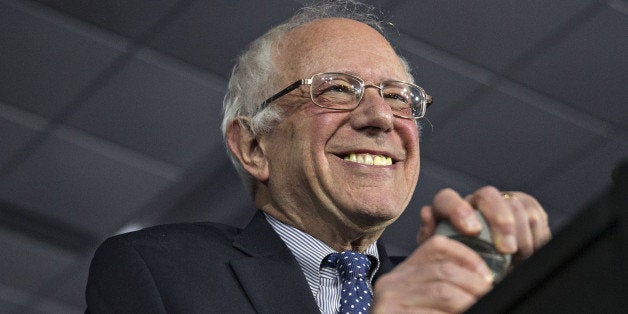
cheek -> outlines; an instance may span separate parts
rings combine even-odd
[[[266,137],[267,138],[264,152],[267,157],[270,166],[276,170],[286,166],[294,157],[295,146],[298,141],[296,135],[293,124],[289,123],[289,121],[282,121],[279,125],[275,126],[272,130]]]
[[[308,109],[303,111],[304,114],[299,122],[299,130],[305,138],[303,140],[311,141],[312,149],[317,150],[324,150],[325,144],[329,142],[334,135],[348,119],[346,112],[330,111],[327,109],[320,108],[312,104]]]
[[[323,162],[325,150],[325,145],[333,133],[329,126],[333,120],[332,115],[321,113],[320,110],[312,109],[311,107],[319,108],[312,105],[313,106],[302,106],[301,110],[284,119],[274,130],[266,153],[269,154],[269,159],[276,161],[279,167],[286,167],[283,169],[276,169],[281,173],[285,173],[283,170],[294,166],[294,163],[298,163],[305,167],[307,172],[311,172],[315,170],[316,165]]]
[[[406,171],[406,176],[407,180],[418,182],[418,178],[420,169],[420,147],[419,130],[416,124],[412,121],[405,121],[410,122],[402,125],[397,128],[397,132],[398,132],[400,136],[407,154],[407,165],[405,165]]]
[[[413,148],[417,150],[419,149],[419,126],[411,120],[405,120],[398,123],[397,131],[401,137],[406,143],[408,145],[408,149]]]
[[[406,119],[405,123],[400,123],[398,127],[397,126],[397,131],[402,139],[406,148],[410,152],[414,152],[419,153],[419,126],[412,121]]]

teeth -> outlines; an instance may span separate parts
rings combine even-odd
[[[344,160],[370,165],[382,165],[380,166],[392,165],[392,161],[391,157],[379,155],[374,155],[366,153],[367,154],[358,154],[352,153],[344,157]]]

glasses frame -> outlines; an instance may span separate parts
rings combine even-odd
[[[351,111],[358,107],[363,97],[365,89],[368,87],[378,88],[380,94],[383,98],[383,84],[388,83],[399,83],[412,86],[419,90],[422,97],[420,105],[421,115],[419,116],[407,117],[394,114],[397,117],[405,119],[412,119],[417,120],[424,117],[427,109],[432,102],[432,97],[428,94],[427,94],[423,88],[415,84],[409,82],[393,80],[388,80],[380,82],[378,85],[370,84],[366,84],[364,80],[354,75],[340,72],[323,72],[312,75],[309,79],[301,79],[296,81],[267,99],[260,104],[260,111],[266,108],[274,101],[298,88],[302,85],[310,85],[310,90],[309,94],[312,102],[317,106],[322,108],[334,110]],[[319,75],[332,75],[337,74],[349,76],[357,80],[360,84],[361,90],[356,101],[356,106],[352,108],[337,108],[325,107],[318,104],[314,101],[312,86],[313,78]]]

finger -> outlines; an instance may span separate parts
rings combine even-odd
[[[402,270],[407,267],[417,267],[421,265],[441,263],[447,261],[454,261],[459,267],[463,268],[467,271],[476,273],[478,279],[481,279],[491,284],[493,279],[493,274],[484,261],[477,253],[467,246],[459,242],[440,235],[436,235],[432,237],[416,250],[403,262],[396,267]]]
[[[390,272],[384,275],[376,282],[374,295],[375,299],[374,309],[386,309],[390,312],[396,312],[395,309],[408,311],[410,309],[429,309],[448,312],[461,312],[492,288],[492,274],[480,256],[468,247],[457,241],[438,235],[432,237],[416,250],[405,260]]]
[[[434,216],[432,206],[423,206],[420,213],[421,219],[421,226],[420,231],[417,236],[417,242],[420,244],[427,240],[431,236],[434,234],[436,227],[436,220]]]
[[[429,258],[426,262],[423,258],[419,262],[423,263],[422,270],[423,282],[417,286],[417,295],[422,295],[421,306],[451,312],[459,312],[465,309],[491,289],[494,276],[484,261],[477,253],[467,246],[457,241],[441,236],[434,236],[424,244],[422,253]]]
[[[382,276],[376,283],[373,296],[373,305],[369,313],[461,313],[477,301],[477,298],[466,293],[455,286],[451,285],[446,282],[429,282],[418,285],[405,285],[399,288],[399,283],[395,282],[395,278],[389,273]]]
[[[495,246],[501,253],[511,254],[516,252],[518,248],[517,244],[515,218],[510,206],[503,197],[500,191],[491,186],[487,186],[480,189],[473,193],[470,199],[471,203],[481,212],[489,225]]]
[[[478,300],[478,298],[469,294],[457,286],[441,281],[425,283],[419,292],[422,298],[416,300],[417,304],[424,308],[429,308],[438,311],[442,311],[446,313],[458,313],[462,312],[468,308]]]
[[[532,232],[530,227],[528,213],[523,203],[516,197],[511,197],[505,199],[510,205],[515,218],[517,243],[518,249],[517,253],[513,257],[515,265],[516,264],[528,257],[534,252],[534,242]],[[508,192],[513,196],[512,192]]]
[[[450,260],[435,263],[427,264],[424,271],[431,276],[425,279],[429,281],[446,281],[458,287],[465,292],[476,297],[479,297],[485,294],[492,286],[492,281],[488,280],[487,276],[481,274],[463,267],[454,261]],[[478,254],[473,251],[468,254]]]
[[[547,243],[551,238],[551,232],[548,221],[548,215],[537,200],[533,197],[527,194],[518,192],[514,195],[522,202],[526,211],[528,217],[528,221],[532,235],[534,248],[537,249]]]
[[[433,203],[433,210],[435,217],[440,218],[449,219],[454,226],[462,233],[466,235],[476,235],[481,231],[482,226],[475,213],[474,209],[469,202],[462,198],[458,193],[451,189],[447,188],[440,191],[435,195]]]

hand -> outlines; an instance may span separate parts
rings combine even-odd
[[[375,284],[372,313],[407,312],[459,313],[467,309],[492,288],[493,276],[483,259],[474,251],[460,242],[439,235],[434,236],[437,220],[448,219],[462,234],[475,235],[480,232],[481,225],[474,213],[474,208],[481,211],[490,227],[497,249],[503,253],[513,254],[513,263],[518,263],[529,256],[551,238],[546,212],[532,196],[521,192],[510,192],[504,194],[493,187],[485,187],[464,198],[451,189],[443,189],[435,196],[433,205],[423,207],[421,211],[422,225],[418,238],[420,245],[410,256],[389,273],[382,276]]]
[[[465,310],[492,288],[493,275],[481,257],[475,252],[460,242],[442,236],[436,235],[425,242],[400,264],[391,271],[379,278],[374,287],[374,302],[371,309],[371,313],[405,313],[412,312],[457,313]]]
[[[474,235],[480,232],[480,224],[473,212],[474,208],[478,209],[484,216],[490,228],[496,248],[502,253],[513,254],[513,265],[516,265],[528,257],[537,249],[546,243],[551,237],[547,215],[545,211],[534,197],[522,192],[500,192],[495,187],[486,186],[463,198],[457,193],[450,189],[443,189],[436,194],[432,206],[426,206],[421,209],[422,225],[419,239],[420,243],[432,236],[438,219],[449,219],[454,226],[463,234]]]

